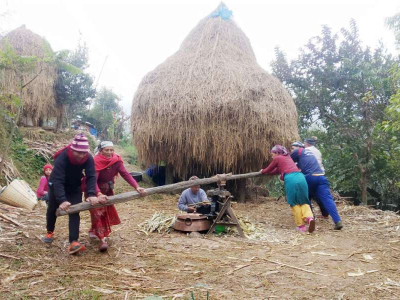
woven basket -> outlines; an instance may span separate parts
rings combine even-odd
[[[36,206],[38,202],[36,195],[29,186],[24,180],[15,179],[4,189],[2,191],[0,195],[0,202],[2,202],[12,206],[24,208],[32,210]]]

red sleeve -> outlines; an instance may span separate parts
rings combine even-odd
[[[280,175],[280,172],[277,166],[276,168],[268,173],[268,174],[273,175]]]
[[[96,181],[95,188],[96,195],[99,195],[97,194],[102,192],[101,191],[98,185],[98,181],[99,173],[97,170],[95,173],[96,177]]]
[[[135,180],[128,172],[125,168],[122,162],[118,164],[118,171],[121,176],[133,187],[136,189],[140,186],[138,184]]]
[[[36,193],[38,198],[40,198],[45,194],[46,188],[45,188],[47,184],[47,178],[44,176],[42,176],[40,180],[38,188]]]
[[[273,175],[280,174],[278,164],[278,156],[274,157],[272,161],[268,166],[267,168],[263,169],[261,173],[264,174],[268,174]]]

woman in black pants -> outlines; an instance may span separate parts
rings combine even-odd
[[[72,205],[80,203],[82,199],[81,180],[83,176],[83,170],[86,176],[86,192],[88,196],[87,201],[91,202],[92,205],[97,204],[99,200],[96,196],[95,188],[96,180],[95,170],[93,157],[89,153],[89,146],[87,138],[82,134],[78,134],[74,139],[72,143],[59,151],[54,156],[54,166],[53,171],[50,176],[48,186],[49,200],[47,212],[47,234],[44,242],[49,243],[53,242],[56,219],[56,212],[57,208],[67,210]],[[84,250],[85,246],[78,241],[79,235],[80,218],[79,213],[69,215],[69,239],[70,245],[68,249],[69,254],[74,254]]]

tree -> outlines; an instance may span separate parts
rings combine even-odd
[[[386,23],[388,27],[394,31],[396,42],[399,47],[400,47],[400,13],[397,13],[397,14],[389,18],[387,18]]]
[[[58,122],[58,128],[62,124],[61,120],[65,117],[68,128],[72,119],[86,110],[86,106],[90,104],[90,99],[95,97],[95,90],[93,87],[93,80],[91,76],[85,72],[88,66],[88,48],[79,44],[75,51],[65,50],[58,52],[55,59],[58,68],[58,76],[55,87],[57,103],[62,106],[62,110],[63,114]]]
[[[389,105],[386,110],[388,120],[383,122],[383,127],[386,132],[400,132],[400,68],[398,63],[393,67],[392,72],[391,83],[394,87],[396,89],[396,93],[391,97]],[[399,13],[389,18],[388,18],[386,22],[389,28],[393,30],[394,32],[397,44],[400,46],[400,13]]]
[[[341,29],[341,41],[338,34],[332,34],[331,29],[324,25],[321,35],[311,39],[301,51],[299,57],[289,63],[281,50],[276,49],[276,58],[272,65],[274,74],[284,83],[294,96],[298,108],[300,132],[308,132],[312,128],[317,129],[324,142],[323,148],[329,151],[324,153],[326,159],[330,160],[328,171],[341,191],[360,191],[362,202],[367,203],[368,189],[373,189],[375,184],[371,179],[371,170],[379,169],[376,159],[377,149],[382,147],[379,137],[379,127],[385,115],[384,110],[395,90],[390,83],[391,71],[395,61],[386,51],[382,44],[372,52],[368,47],[363,47],[358,35],[358,29],[355,22],[351,20],[350,29]]]
[[[119,105],[120,97],[111,90],[106,88],[102,88],[98,93],[94,100],[94,104],[92,108],[87,114],[86,119],[93,124],[94,124],[98,131],[99,137],[103,139],[109,139],[115,141],[116,137],[116,129],[118,126],[118,120],[123,118],[123,113],[121,108]]]
[[[396,62],[392,69],[391,81],[390,82],[393,87],[397,92],[391,96],[389,104],[385,110],[385,119],[380,127],[381,131],[385,133],[386,140],[389,145],[389,151],[383,151],[383,155],[387,157],[385,161],[385,174],[388,178],[388,183],[385,189],[390,191],[395,190],[398,194],[400,186],[400,176],[398,168],[400,164],[400,71],[399,62]],[[399,13],[387,19],[387,26],[394,31],[396,42],[400,50],[400,13]],[[400,205],[399,201],[398,205]]]

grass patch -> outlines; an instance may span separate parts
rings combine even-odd
[[[66,298],[69,299],[84,299],[97,300],[102,299],[102,294],[99,292],[86,288],[88,289],[76,290],[72,291],[66,294]]]
[[[29,149],[24,143],[21,135],[19,133],[16,138],[12,141],[10,155],[16,167],[19,171],[24,180],[26,181],[31,185],[32,189],[37,185],[39,180],[42,175],[42,170],[43,166],[47,163],[44,157],[40,155],[38,155],[33,151]]]
[[[123,149],[126,154],[127,161],[129,164],[136,165],[138,164],[138,153],[136,148],[133,144],[132,138],[130,137],[128,138],[126,138],[121,141],[120,145]]]

